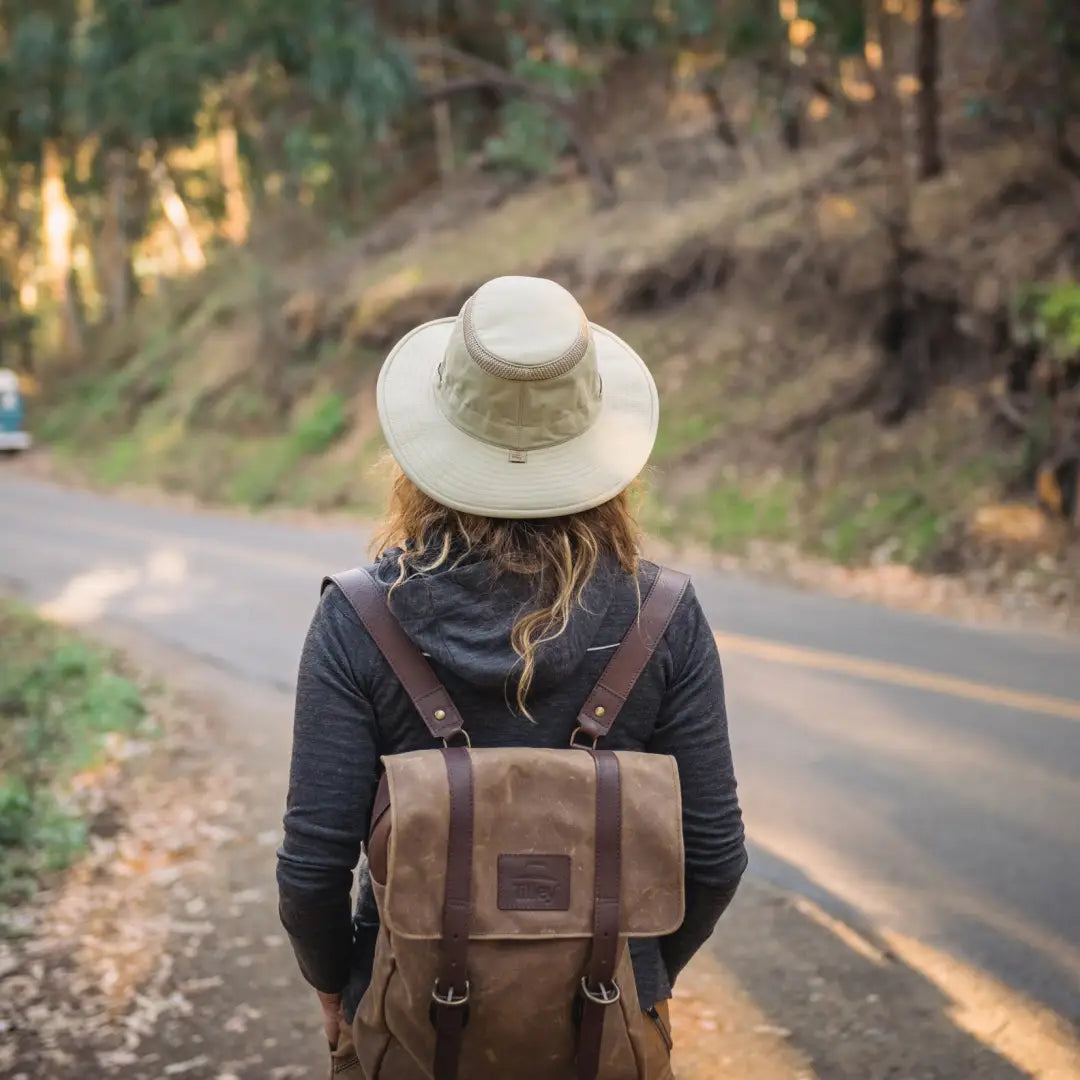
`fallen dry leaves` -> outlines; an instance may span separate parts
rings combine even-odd
[[[153,1034],[164,1017],[189,1014],[192,997],[219,984],[212,979],[176,987],[173,976],[177,951],[193,949],[213,930],[196,895],[185,902],[191,920],[177,920],[174,891],[183,888],[185,896],[208,870],[213,851],[230,832],[222,823],[234,779],[224,763],[212,763],[191,751],[205,742],[207,720],[161,699],[155,705],[168,712],[161,737],[151,743],[123,739],[112,743],[105,764],[78,777],[78,797],[93,822],[90,847],[84,858],[59,880],[49,883],[28,903],[4,914],[0,954],[0,1074],[17,1078],[66,1076],[76,1066],[80,1075],[109,1075],[135,1063],[142,1040]],[[192,1063],[172,1062],[162,1068],[164,1076],[182,1076]],[[88,1054],[98,1066],[88,1071]]]

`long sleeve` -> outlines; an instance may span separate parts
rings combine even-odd
[[[717,888],[698,885],[687,885],[686,910],[683,923],[676,932],[660,940],[661,954],[670,985],[674,986],[679,975],[700,948],[709,940],[719,920],[735,895],[738,885],[738,880],[728,885]]]
[[[732,897],[747,863],[742,820],[728,735],[722,671],[713,635],[698,601],[691,591],[684,601],[689,607],[688,617],[671,644],[676,674],[663,699],[660,715],[649,750],[675,757],[682,787],[687,900],[687,911],[682,928],[661,942],[661,951],[672,982],[694,953],[706,942]]]
[[[341,992],[349,980],[352,939],[350,897],[353,875],[366,836],[379,759],[377,729],[372,708],[351,665],[346,643],[360,632],[357,620],[335,588],[325,594],[312,622],[303,649],[298,676],[289,792],[284,823],[284,841],[278,855],[279,912],[304,976],[315,988],[328,993]]]

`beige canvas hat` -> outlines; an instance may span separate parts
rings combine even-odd
[[[564,287],[545,279],[514,276],[490,280],[467,301],[458,317],[433,321],[416,328],[394,347],[380,373],[377,391],[378,413],[390,450],[403,471],[421,490],[445,506],[486,517],[537,518],[567,515],[600,505],[626,488],[644,468],[655,441],[659,415],[658,395],[651,375],[641,358],[612,332],[590,323],[574,297]]]

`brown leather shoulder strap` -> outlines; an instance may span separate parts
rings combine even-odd
[[[617,755],[609,750],[592,750],[596,772],[596,815],[593,941],[588,971],[581,983],[582,1010],[577,1055],[577,1080],[595,1080],[599,1072],[605,1018],[610,1007],[620,1001],[621,989],[615,981],[620,942],[621,854],[622,831],[620,767]]]
[[[433,1080],[457,1080],[464,1028],[468,1021],[470,986],[468,975],[468,955],[472,905],[472,877],[474,846],[474,782],[470,752],[466,747],[456,746],[442,750],[449,788],[449,823],[443,920],[438,975],[432,991],[432,1017],[436,1034],[433,1068]]]
[[[364,568],[357,568],[325,578],[322,590],[332,581],[347,598],[412,701],[432,735],[440,739],[449,739],[463,731],[462,719],[449,695],[422,654],[408,637],[391,611],[384,590]]]
[[[681,572],[661,567],[636,619],[626,634],[585,703],[578,719],[579,729],[590,737],[599,738],[608,733],[639,677],[661,640],[689,584],[689,577]]]

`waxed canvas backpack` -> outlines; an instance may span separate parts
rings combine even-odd
[[[664,568],[582,709],[567,749],[472,747],[467,726],[431,667],[392,615],[383,590],[364,569],[329,578],[345,593],[441,748],[387,756],[373,811],[367,853],[381,922],[371,983],[357,1011],[351,1034],[365,1080],[645,1080],[645,1019],[638,1002],[627,942],[631,937],[659,937],[676,931],[684,916],[684,869],[680,786],[674,758],[640,752],[611,751],[599,747],[670,622],[689,579]]]

